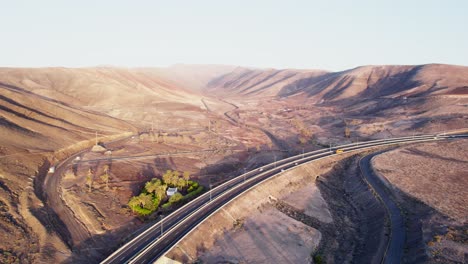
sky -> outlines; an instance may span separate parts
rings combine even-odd
[[[351,1],[277,0],[179,0],[153,1],[91,0],[69,1],[64,0],[16,1],[0,0],[0,67],[84,67],[108,65],[123,67],[137,67],[168,66],[174,64],[217,64],[275,68],[293,68],[343,70],[363,65],[444,63],[449,64],[468,65],[468,0],[405,0],[355,0]]]

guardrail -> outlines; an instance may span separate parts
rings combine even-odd
[[[320,150],[304,153],[280,160],[272,164],[265,165],[248,172],[240,175],[214,188],[181,207],[162,220],[163,221],[168,221],[179,216],[180,213],[199,203],[201,207],[188,212],[186,216],[167,228],[172,229],[178,226],[192,216],[192,215],[206,206],[206,201],[211,193],[215,192],[215,197],[210,199],[214,201],[223,194],[240,186],[243,182],[248,183],[252,181],[268,174],[281,172],[282,169],[290,169],[300,164],[315,160],[318,156],[323,155],[326,157],[336,155],[332,151],[339,148],[343,149],[347,152],[385,145],[425,141],[442,140],[452,136],[428,135],[413,136],[394,138],[376,140],[342,145]],[[143,237],[156,229],[159,229],[161,222],[158,221],[105,259],[102,263],[113,263],[115,257],[119,254],[129,250],[131,246]],[[138,256],[148,251],[159,239],[153,239],[146,246],[138,250],[138,253],[133,255],[133,257]],[[125,262],[132,261],[129,257]],[[225,188],[230,186],[227,192]],[[166,231],[166,235],[171,231]],[[272,174],[266,178],[272,177]],[[162,235],[161,238],[166,236]],[[117,262],[122,262],[118,260]]]

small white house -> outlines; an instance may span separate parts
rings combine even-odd
[[[176,188],[168,188],[166,192],[169,197],[175,194],[176,192],[177,194],[178,189]]]
[[[55,173],[55,166],[53,166],[49,168],[48,172],[51,173]]]

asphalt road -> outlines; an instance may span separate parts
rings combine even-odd
[[[383,152],[378,152],[364,157],[360,160],[359,165],[363,176],[376,192],[384,206],[385,207],[390,220],[390,237],[386,250],[381,263],[392,264],[400,263],[403,255],[403,249],[406,236],[405,227],[405,222],[400,210],[395,202],[389,194],[387,189],[382,181],[373,172],[370,164],[372,157],[378,155]]]
[[[237,177],[216,187],[210,192],[205,193],[168,216],[162,221],[164,231],[161,236],[161,221],[156,223],[119,249],[101,263],[149,263],[159,258],[168,251],[182,238],[213,213],[242,193],[248,190],[257,184],[277,174],[282,171],[310,161],[335,154],[331,151],[325,149],[320,151],[311,152],[281,160],[275,163],[270,164]],[[369,142],[362,142],[358,144],[351,144],[338,147],[343,148],[347,151],[358,150],[376,146],[404,143],[435,141],[434,136],[418,136],[398,139],[380,140]],[[394,254],[397,259],[397,249],[389,251],[389,256]],[[394,224],[398,224],[396,218]]]
[[[231,200],[244,190],[278,173],[280,169],[267,170],[267,168],[273,168],[275,164],[271,164],[263,167],[263,173],[258,169],[248,172],[241,177],[237,177],[207,192],[163,219],[163,231],[164,239],[157,239],[161,237],[161,221],[157,223],[131,241],[118,252],[112,255],[101,263],[125,263],[132,259],[132,263],[148,263],[153,259],[161,256],[159,252],[164,252],[174,245],[173,241],[178,240],[187,233],[185,230],[190,230],[223,204]],[[133,259],[135,253],[145,250],[148,253]],[[325,156],[331,152],[322,149],[318,155]],[[286,160],[276,162],[276,167],[289,161]],[[261,177],[254,178],[255,175],[260,175]],[[165,231],[170,228],[171,229],[169,233]],[[311,159],[314,157],[309,157],[306,159]],[[177,225],[177,229],[173,228]],[[186,217],[191,216],[189,219]]]
[[[45,178],[43,184],[43,190],[46,201],[45,202],[47,207],[56,215],[57,219],[52,219],[51,224],[53,225],[53,229],[57,231],[68,246],[73,249],[76,249],[79,244],[87,239],[91,238],[91,235],[83,223],[77,220],[71,209],[67,207],[61,197],[61,183],[62,177],[69,166],[74,160],[78,156],[90,150],[86,149],[75,154],[60,163],[55,165],[55,173],[48,173]],[[106,144],[109,144],[129,139],[129,137],[126,138],[112,141]]]
[[[83,153],[83,151],[72,156],[55,166],[56,168],[53,174],[49,173],[45,178],[43,185],[43,189],[45,194],[47,206],[51,208],[60,219],[62,223],[54,223],[54,230],[57,230],[68,245],[72,248],[79,244],[81,242],[91,237],[89,233],[82,223],[75,218],[72,211],[66,206],[61,198],[61,178],[68,166],[73,160],[77,156]]]

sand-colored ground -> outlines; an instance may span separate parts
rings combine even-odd
[[[180,261],[192,261],[198,259],[211,263],[218,261],[231,261],[249,263],[305,263],[309,261],[320,240],[320,232],[293,219],[271,206],[275,201],[284,200],[291,202],[299,201],[298,207],[305,204],[312,204],[312,206],[305,206],[307,213],[325,221],[329,222],[331,217],[326,204],[314,182],[317,176],[330,170],[336,159],[342,159],[350,154],[346,154],[339,157],[311,163],[283,173],[278,176],[263,183],[251,190],[224,207],[199,226],[179,243],[167,256]],[[228,245],[236,245],[238,248],[233,248],[228,251]],[[291,198],[295,195],[303,197],[300,198]]]
[[[468,140],[459,140],[451,142],[430,143],[400,148],[374,157],[372,163],[377,173],[387,182],[399,202],[406,220],[407,232],[406,249],[404,259],[405,263],[425,262],[434,263],[466,263],[468,259],[468,247],[465,241],[468,241],[467,225],[468,215],[468,155],[466,151],[468,147]]]
[[[468,220],[468,147],[468,140],[460,140],[448,143],[433,143],[408,147],[400,148],[375,157],[373,161],[376,171],[382,174],[393,186],[433,207],[444,214],[465,224]]]
[[[204,181],[220,182],[238,173],[243,167],[250,169],[273,160],[274,155],[281,156],[277,149],[287,150],[294,154],[323,146],[375,137],[416,134],[468,127],[466,67],[443,65],[420,66],[370,66],[337,73],[319,71],[275,70],[253,70],[230,67],[186,68],[165,70],[109,68],[105,67],[74,69],[59,68],[27,69],[1,68],[0,73],[0,205],[2,212],[0,223],[5,228],[0,245],[0,260],[29,262],[39,259],[50,262],[64,259],[67,255],[56,234],[58,218],[54,218],[41,188],[48,166],[90,146],[97,131],[99,140],[112,135],[141,132],[137,140],[151,140],[150,129],[163,134],[159,139],[167,141],[165,147],[153,142],[147,146],[128,145],[115,149],[114,155],[148,153],[156,149],[160,152],[217,147],[216,153],[203,154],[171,163],[171,159],[155,161],[147,166],[140,161],[114,164],[121,174],[111,172],[111,191],[103,191],[104,185],[96,173],[96,192],[88,194],[83,190],[84,174],[77,178],[67,177],[63,182],[69,206],[74,207],[80,200],[87,203],[81,208],[74,208],[78,218],[83,218],[93,233],[122,237],[130,234],[138,220],[126,211],[125,204],[128,199],[151,174],[151,169],[181,164],[181,169],[193,169],[193,174],[210,175]],[[288,200],[290,204],[307,213],[322,208],[324,203],[308,204],[292,195]],[[437,208],[460,215],[461,204],[458,200],[451,204],[441,202]],[[344,138],[343,133],[346,125],[351,129],[351,138]],[[445,192],[457,190],[457,186],[446,186]],[[228,118],[227,112],[238,122]],[[319,219],[326,221],[326,213]]]
[[[303,210],[305,214],[311,216],[315,217],[321,221],[327,223],[332,222],[332,217],[330,212],[328,209],[326,202],[321,195],[316,185],[312,183],[305,185],[302,189],[300,189],[294,192],[284,198],[284,202],[288,203],[290,205],[299,210]]]
[[[310,258],[311,249],[317,248],[321,235],[319,231],[289,217],[273,208],[269,208],[264,211],[259,212],[247,218],[241,227],[230,232],[226,232],[218,239],[213,247],[207,252],[200,257],[205,263],[220,263],[232,261],[236,263],[240,262],[245,263],[302,263]]]

